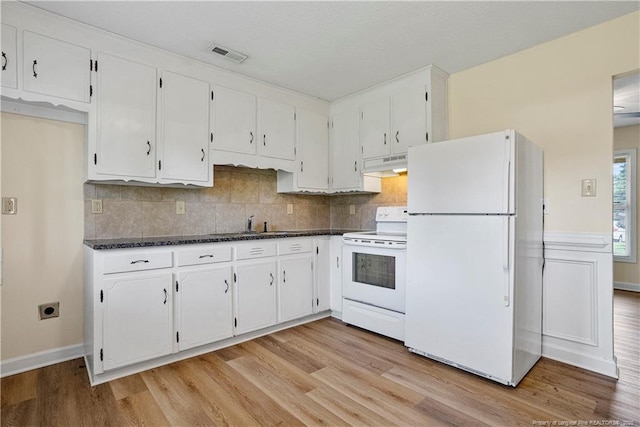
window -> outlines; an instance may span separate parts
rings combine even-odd
[[[636,190],[636,149],[627,149],[614,151],[613,176],[613,249],[614,261],[619,262],[636,262]]]

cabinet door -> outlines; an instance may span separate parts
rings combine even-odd
[[[256,127],[256,99],[254,95],[231,89],[215,86],[214,88],[213,131],[214,135],[212,149],[249,154],[255,154],[257,142]]]
[[[16,28],[2,23],[1,37],[2,53],[2,64],[1,85],[4,87],[13,88],[17,88],[17,53]]]
[[[276,264],[274,260],[261,263],[241,264],[237,266],[235,295],[236,301],[236,324],[235,331],[237,335],[274,325],[276,321]]]
[[[99,52],[98,57],[99,62],[97,101],[98,134],[97,139],[97,154],[93,159],[99,174],[113,175],[126,179],[130,177],[154,178],[156,174],[156,99],[157,77],[156,69],[146,65],[105,54]]]
[[[332,269],[331,260],[331,247],[329,237],[325,237],[316,239],[316,247],[315,280],[314,287],[315,291],[314,306],[314,312],[319,312],[331,309],[330,308],[330,285]]]
[[[266,99],[260,99],[260,133],[258,143],[258,154],[264,156],[278,158],[288,160],[294,160],[295,130],[295,122],[294,118],[295,110],[293,106],[278,102]]]
[[[103,325],[104,329],[103,342],[104,357],[103,368],[107,370],[162,356],[172,352],[172,276],[169,272],[164,274],[127,276],[115,279],[104,280]]]
[[[24,30],[23,37],[23,67],[24,89],[28,91],[77,101],[90,102],[90,50],[86,48],[47,37]]]
[[[331,273],[330,286],[330,307],[333,312],[342,313],[342,251],[343,243],[342,236],[331,236],[330,241],[330,253],[331,251],[330,260]]]
[[[160,91],[160,113],[159,117],[162,154],[162,168],[160,172],[162,180],[179,181],[207,182],[211,171],[208,165],[209,152],[209,114],[210,98],[209,83],[169,72],[163,70],[162,77],[162,87]]]
[[[324,115],[305,110],[298,109],[296,124],[297,134],[297,151],[299,163],[299,170],[297,176],[297,186],[301,189],[328,189],[328,118]]]
[[[301,258],[287,258],[280,261],[279,299],[278,310],[278,321],[281,323],[311,314],[313,310],[313,256],[306,256]]]
[[[177,330],[179,340],[178,345],[180,351],[233,336],[232,292],[231,288],[232,272],[230,267],[226,268],[193,270],[180,273],[176,285],[177,305],[179,312]]]
[[[331,157],[332,165],[332,190],[355,190],[359,188],[361,174],[359,164],[360,164],[359,125],[359,112],[354,110],[334,115],[332,119]]]
[[[424,85],[412,87],[392,97],[392,141],[394,154],[406,153],[409,146],[427,143],[426,136],[426,89]]]
[[[363,105],[361,117],[362,121],[362,155],[363,159],[378,157],[390,154],[390,135],[389,128],[390,118],[389,101],[387,97],[381,100]]]

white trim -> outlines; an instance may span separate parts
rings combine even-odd
[[[544,241],[545,249],[550,250],[580,251],[610,253],[612,252],[612,235],[603,233],[572,233],[544,232]]]
[[[585,353],[574,351],[568,351],[546,341],[543,335],[542,356],[551,359],[598,373],[617,379],[619,375],[616,356],[614,355],[612,360],[608,360],[590,355]]]
[[[84,353],[83,343],[75,345],[44,351],[1,361],[0,364],[0,378],[2,378],[35,369],[83,357]]]
[[[46,103],[28,102],[1,97],[0,106],[0,110],[3,112],[23,115],[47,119],[60,121],[84,125],[88,124],[88,117],[87,113],[77,111],[61,106],[57,107],[51,104]]]
[[[640,292],[640,283],[618,282],[614,282],[614,289],[628,291],[636,292]]]
[[[615,262],[637,263],[637,214],[636,210],[637,178],[636,180],[637,172],[637,154],[635,148],[620,150],[614,151],[614,159],[617,157],[627,157],[628,161],[628,168],[629,174],[628,179],[629,185],[627,186],[628,194],[628,206],[627,211],[629,215],[627,222],[627,243],[629,246],[629,251],[627,256],[613,256]]]

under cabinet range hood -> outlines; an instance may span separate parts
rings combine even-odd
[[[365,175],[377,177],[384,177],[397,176],[399,173],[407,171],[407,154],[400,154],[381,158],[364,160],[363,169],[363,174]]]

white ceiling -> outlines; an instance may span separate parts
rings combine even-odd
[[[469,2],[441,1],[300,1],[296,2],[254,1],[34,1],[28,3],[50,11],[124,36],[215,65],[219,67],[329,101],[334,100],[433,63],[451,74],[574,32],[640,9],[640,1],[543,1],[539,2],[519,1],[507,2],[475,1]],[[207,51],[214,42],[250,56],[243,64],[235,64]]]
[[[631,74],[614,78],[613,84],[614,91],[613,96],[613,105],[623,107],[623,109],[614,113],[614,127],[620,127],[634,125],[640,125],[640,73],[636,72]]]

